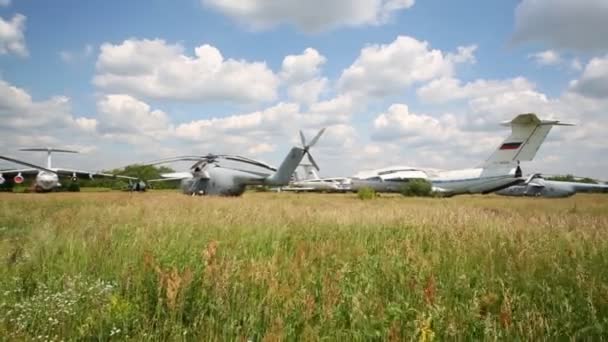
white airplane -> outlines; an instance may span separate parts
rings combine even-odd
[[[35,175],[35,179],[33,184],[35,192],[49,192],[62,186],[59,180],[60,175],[70,177],[72,181],[77,181],[79,177],[85,177],[91,179],[97,176],[103,177],[118,178],[133,180],[137,180],[137,178],[125,176],[116,175],[87,171],[72,169],[52,167],[52,152],[67,153],[79,153],[76,151],[51,148],[28,148],[20,150],[22,151],[47,152],[47,166],[43,167],[17,159],[4,156],[0,156],[1,159],[29,167],[22,169],[14,169],[0,170],[0,184],[4,184],[6,180],[4,176],[12,177],[15,184],[21,184],[26,181],[24,176],[31,175]]]
[[[305,175],[303,179],[299,179],[297,173],[294,173],[294,180],[291,181],[288,187],[284,187],[280,189],[281,191],[310,192],[345,192],[350,190],[350,178],[341,177],[325,178],[321,178],[316,171],[314,165],[308,164],[302,164],[300,165],[304,170]]]
[[[535,113],[517,115],[513,120],[501,123],[502,125],[511,127],[512,133],[486,161],[480,167],[449,171],[411,167],[391,167],[377,170],[360,172],[352,178],[352,190],[356,191],[363,187],[370,187],[380,192],[399,192],[407,182],[413,179],[422,179],[430,181],[434,191],[447,196],[478,193],[484,194],[500,190],[525,181],[522,177],[522,173],[519,163],[523,161],[531,161],[553,126],[572,126],[556,120],[540,120]]]

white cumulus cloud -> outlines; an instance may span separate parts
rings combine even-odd
[[[201,0],[203,4],[239,21],[254,29],[263,29],[272,27],[282,24],[289,24],[307,32],[316,32],[329,29],[346,26],[379,25],[387,22],[394,13],[409,8],[414,5],[414,0],[334,0],[330,1],[320,0],[303,1],[299,0]]]
[[[45,146],[65,147],[71,144],[84,144],[95,134],[98,122],[95,118],[79,117],[73,114],[70,98],[63,96],[55,96],[41,101],[33,99],[26,90],[13,85],[0,79],[0,135],[2,139],[2,145],[0,149],[5,150],[8,154],[13,155],[17,149],[22,147]],[[20,157],[29,157],[26,155],[16,154]]]
[[[515,42],[525,42],[530,41],[541,42],[554,49],[562,49],[586,51],[593,50],[608,50],[608,19],[608,2],[604,0],[523,0],[518,5],[515,11],[515,32],[513,38]]]
[[[301,55],[289,55],[284,58],[282,65],[282,69],[280,74],[281,78],[288,86],[287,90],[289,98],[301,104],[311,104],[317,101],[322,92],[326,89],[328,82],[327,78],[321,76],[321,66],[326,62],[326,58],[313,48],[307,48]]]
[[[154,110],[147,104],[129,95],[121,94],[113,94],[105,96],[98,101],[97,106],[97,110],[100,120],[100,129],[101,133],[114,136],[125,135],[132,135],[136,134],[159,138],[167,136],[171,129],[170,124],[170,119],[167,114],[160,110]]]
[[[400,36],[390,44],[368,46],[362,49],[359,56],[351,66],[344,70],[338,82],[341,91],[365,96],[380,97],[401,92],[414,83],[452,75],[455,63],[474,62],[473,53],[476,47],[472,46],[459,48],[457,54],[446,54],[439,50],[430,48],[428,43],[411,37]]]
[[[534,89],[534,85],[526,79],[522,77],[515,77],[517,78],[502,80],[490,80],[480,79],[467,83],[463,85],[459,79],[453,78],[442,78],[434,80],[416,90],[418,97],[426,103],[442,103],[451,101],[479,97],[495,95],[508,92],[530,90]]]
[[[381,141],[386,140],[396,140],[405,141],[411,144],[429,143],[443,141],[450,138],[456,128],[456,122],[447,117],[441,120],[428,115],[411,113],[407,105],[403,104],[393,104],[388,108],[387,112],[379,114],[373,122],[374,132],[372,136],[375,140]]]
[[[262,102],[271,101],[276,98],[279,79],[263,62],[248,62],[243,60],[225,59],[217,48],[207,45],[197,47],[193,56],[185,55],[181,44],[169,44],[162,40],[145,40],[129,39],[117,45],[107,43],[103,44],[97,62],[97,73],[93,80],[94,84],[108,93],[123,93],[145,98],[199,102],[227,101],[232,102]]]
[[[560,64],[562,61],[560,54],[553,50],[548,50],[540,52],[529,55],[529,58],[533,59],[537,64],[545,66],[554,65]]]
[[[601,57],[592,58],[585,67],[582,75],[580,79],[576,80],[571,83],[571,90],[588,97],[603,99],[608,98],[608,55]]]
[[[26,46],[24,35],[26,18],[23,14],[17,14],[10,20],[5,20],[0,17],[0,55],[9,54],[14,54],[23,57],[28,56],[28,50]]]

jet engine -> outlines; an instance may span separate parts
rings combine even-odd
[[[5,182],[5,177],[4,179],[2,174],[0,174],[0,185],[4,184]]]
[[[78,179],[75,173],[73,173],[71,178],[72,182],[76,182]]]
[[[13,179],[16,184],[20,184],[24,182],[25,179],[24,178],[21,174],[20,172],[19,174],[18,174],[13,178],[15,179]]]

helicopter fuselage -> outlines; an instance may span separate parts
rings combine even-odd
[[[209,195],[232,196],[239,196],[243,194],[247,185],[263,184],[264,180],[263,177],[258,176],[246,171],[216,166],[208,168],[206,170],[198,172],[193,172],[193,177],[181,180],[181,188],[183,193],[191,195]]]

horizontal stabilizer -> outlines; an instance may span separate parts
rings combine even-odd
[[[562,126],[570,126],[573,124],[563,123],[557,120],[542,120],[534,113],[520,114],[513,119],[502,123],[505,126],[510,126],[512,131],[509,137],[503,141],[499,147],[490,157],[485,164],[498,163],[506,163],[520,161],[530,161],[534,158],[536,154],[552,127],[557,125]]]
[[[21,151],[38,152],[51,152],[70,153],[80,153],[77,151],[64,149],[52,148],[23,148],[19,150]]]

